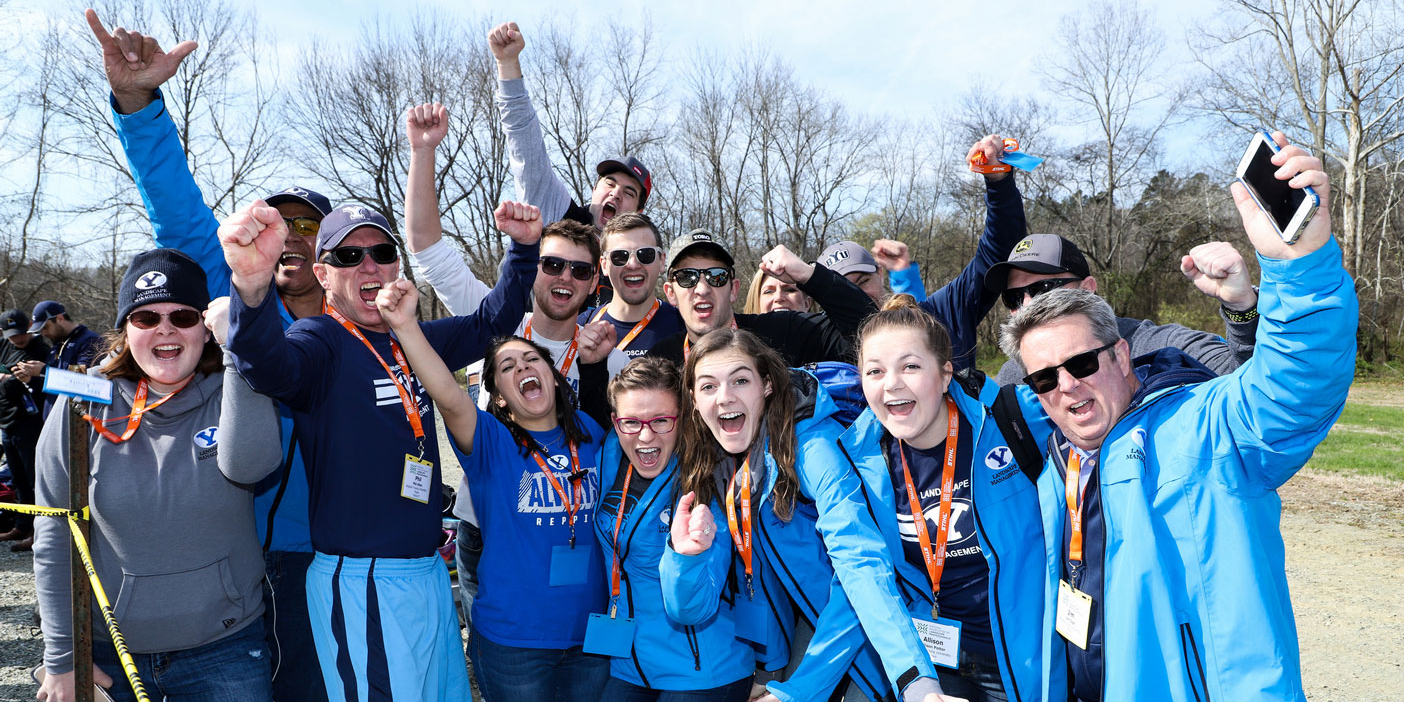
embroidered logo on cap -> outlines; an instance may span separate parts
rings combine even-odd
[[[366,218],[366,208],[359,206],[347,206],[345,209],[350,219],[362,219]]]
[[[1032,247],[1032,240],[1027,238],[1017,243],[1012,252],[1014,254],[1022,253],[1028,250]]]
[[[148,290],[165,286],[168,280],[166,275],[159,271],[150,271],[140,276],[133,285],[138,289],[143,290]]]
[[[310,193],[304,189],[295,186],[289,188],[284,191],[284,193],[293,195],[301,197],[307,197]]]

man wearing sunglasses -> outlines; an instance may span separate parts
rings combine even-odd
[[[1176,324],[1157,325],[1147,320],[1117,317],[1117,325],[1134,358],[1164,348],[1179,348],[1218,374],[1229,373],[1252,356],[1257,325],[1257,294],[1251,283],[1241,254],[1228,242],[1212,242],[1195,247],[1182,261],[1182,269],[1202,291],[1220,300],[1226,331],[1225,338]],[[1017,243],[1007,260],[992,267],[986,275],[984,283],[987,290],[999,293],[1006,308],[1013,314],[1030,300],[1056,289],[1073,288],[1096,292],[1098,284],[1079,248],[1069,240],[1055,234],[1033,234]],[[995,380],[1001,385],[1017,384],[1027,371],[1011,358],[1001,369]]]
[[[205,270],[211,301],[229,295],[230,273],[216,234],[219,224],[189,169],[182,142],[159,87],[175,73],[183,59],[197,47],[193,41],[181,42],[166,53],[154,39],[120,27],[109,33],[93,10],[88,10],[87,21],[102,49],[104,66],[111,91],[111,119],[146,208],[158,247],[179,249],[192,257]],[[290,410],[281,406],[284,465],[255,486],[255,520],[272,591],[264,593],[268,606],[264,625],[278,672],[273,686],[276,699],[323,700],[326,696],[313,645],[303,584],[313,554],[309,530],[307,478],[292,426]],[[277,209],[286,226],[283,250],[273,274],[284,329],[297,319],[322,314],[323,290],[313,272],[313,248],[322,219],[333,209],[326,197],[306,187],[293,186],[264,198],[267,204]]]
[[[1024,378],[1056,426],[1037,485],[1049,555],[1043,636],[1054,645],[1052,669],[1069,671],[1073,700],[1304,700],[1297,637],[1285,570],[1278,489],[1304,465],[1341,413],[1354,374],[1358,304],[1354,284],[1342,266],[1341,250],[1330,233],[1329,184],[1320,160],[1287,143],[1281,132],[1274,135],[1282,150],[1271,159],[1291,188],[1313,187],[1321,206],[1296,244],[1284,244],[1271,221],[1239,183],[1232,186],[1233,199],[1261,266],[1259,338],[1255,354],[1234,373],[1219,377],[1177,348],[1165,348],[1138,359],[1108,304],[1088,290],[1054,290],[1027,301],[1001,329],[1002,348],[1032,371]]]
[[[587,310],[581,314],[580,322],[606,321],[615,327],[618,349],[631,358],[644,355],[659,341],[683,331],[682,319],[675,307],[657,297],[657,283],[664,270],[664,254],[662,238],[655,224],[645,215],[637,213],[624,213],[613,217],[603,229],[601,265],[613,288],[613,296],[606,306]]]

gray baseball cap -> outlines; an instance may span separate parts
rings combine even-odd
[[[691,253],[710,253],[715,256],[727,266],[734,268],[734,260],[729,252],[713,233],[706,229],[698,228],[685,235],[675,237],[669,245],[667,256],[668,269],[672,271],[678,260]]]
[[[850,273],[872,273],[877,271],[878,267],[876,261],[866,248],[852,241],[840,241],[824,250],[820,255],[818,262],[839,275],[846,275]]]
[[[1054,234],[1032,234],[1017,243],[1006,261],[993,265],[984,277],[984,285],[987,290],[998,292],[1005,290],[1010,271],[1016,269],[1042,274],[1065,273],[1082,278],[1090,277],[1090,269],[1080,249],[1069,240]]]

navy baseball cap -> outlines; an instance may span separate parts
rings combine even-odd
[[[282,191],[264,198],[265,203],[271,206],[286,203],[304,204],[317,210],[324,218],[333,210],[329,199],[320,193],[297,186],[293,186]]]
[[[601,178],[614,173],[623,172],[633,177],[640,183],[642,190],[639,199],[639,209],[642,209],[652,188],[650,171],[637,159],[631,156],[626,156],[618,158],[608,159],[599,163],[596,168],[597,174]]]
[[[43,326],[45,322],[62,314],[66,314],[66,310],[62,304],[56,301],[48,300],[40,303],[35,307],[32,316],[32,323],[28,330],[28,333],[38,333]]]
[[[385,217],[368,206],[353,204],[338,207],[330,212],[321,223],[316,242],[315,257],[319,259],[324,252],[337,246],[354,230],[364,227],[374,228],[384,233],[391,244],[395,242],[388,221]]]
[[[28,315],[21,310],[17,309],[12,309],[0,314],[0,332],[3,332],[3,338],[8,339],[14,336],[29,333],[30,319]]]
[[[984,279],[984,288],[994,292],[1003,291],[1006,287],[1010,270],[1015,269],[1041,274],[1067,273],[1080,278],[1085,278],[1091,275],[1087,261],[1078,247],[1069,240],[1054,234],[1032,234],[1017,243],[1006,261],[995,264],[987,272]]]

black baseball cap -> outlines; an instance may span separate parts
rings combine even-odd
[[[1033,234],[1018,242],[1006,261],[993,265],[984,277],[984,285],[987,290],[995,292],[1003,291],[1007,286],[1007,280],[1011,270],[1016,269],[1042,274],[1064,273],[1083,278],[1091,275],[1086,259],[1076,245],[1061,236],[1053,234]]]
[[[18,309],[10,309],[0,315],[0,329],[3,333],[3,338],[8,339],[14,336],[22,334],[27,334],[30,323],[30,318],[26,313]]]
[[[639,199],[639,209],[642,210],[652,188],[650,171],[638,159],[631,156],[607,159],[597,164],[597,175],[602,178],[613,173],[623,172],[633,177],[639,182],[642,189]]]

